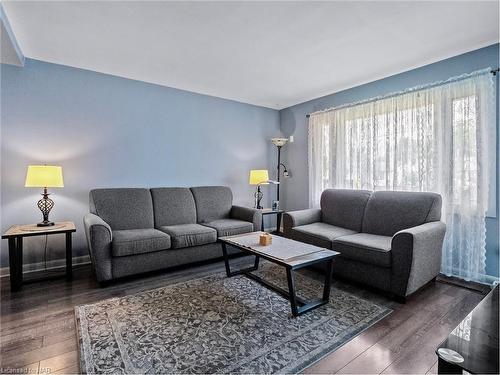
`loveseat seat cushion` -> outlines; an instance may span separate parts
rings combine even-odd
[[[322,217],[322,221],[328,224],[352,230],[356,232],[361,232],[362,223],[366,205],[372,193],[371,191],[365,190],[337,189],[325,189],[321,195],[320,202]]]
[[[112,248],[112,255],[116,257],[134,255],[169,249],[171,246],[171,240],[169,235],[161,231],[154,229],[132,229],[130,230],[119,230],[113,231]]]
[[[442,200],[439,194],[427,192],[380,191],[375,191],[371,196],[366,206],[362,228],[362,232],[367,233],[385,236],[392,236],[398,231],[421,225],[428,222],[439,221],[441,217],[441,210]]]
[[[358,261],[383,267],[391,267],[391,245],[392,237],[388,236],[383,236],[364,233],[360,233],[336,238],[333,242],[332,249],[341,253],[343,257]]]
[[[222,219],[204,223],[202,225],[215,229],[217,232],[217,236],[219,237],[236,235],[246,233],[252,232],[254,229],[253,223],[245,221],[234,219]]]
[[[217,242],[217,232],[215,229],[205,226],[197,224],[180,224],[182,225],[163,226],[158,228],[159,230],[168,234],[171,238],[172,248],[176,249]]]
[[[170,188],[151,188],[151,194],[153,203],[154,211],[155,227],[183,224],[196,223],[196,208],[194,198],[189,188],[181,188],[174,187]]]
[[[151,196],[149,189],[139,188],[106,188],[104,189],[97,189],[91,190],[89,195],[90,205],[90,212],[100,217],[114,230],[154,228],[153,208]]]
[[[232,202],[233,198],[231,189],[224,186],[203,186],[199,187],[192,187],[191,190],[195,201],[197,213],[197,223],[205,223],[216,220],[229,218],[232,206]]]
[[[314,223],[295,227],[291,229],[291,237],[296,240],[308,243],[325,248],[331,248],[333,240],[338,237],[345,236],[358,233],[352,230],[332,225],[322,222],[316,222]]]

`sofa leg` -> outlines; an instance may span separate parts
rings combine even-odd
[[[108,287],[111,283],[113,281],[109,280],[105,280],[103,281],[98,281],[98,284],[99,288],[104,288]]]
[[[406,298],[405,296],[393,295],[393,299],[397,302],[403,304],[407,303],[406,302]]]

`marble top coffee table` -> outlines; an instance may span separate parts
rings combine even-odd
[[[291,305],[292,315],[297,316],[318,307],[328,303],[329,299],[331,284],[333,258],[340,253],[326,249],[274,235],[272,238],[272,244],[265,246],[259,245],[259,236],[264,232],[253,232],[250,233],[232,236],[228,236],[219,238],[221,242],[227,277],[230,277],[242,274],[260,283],[283,296],[289,300]],[[322,298],[311,301],[306,301],[296,295],[295,278],[294,271],[314,264],[326,262],[326,267],[323,294]],[[260,257],[286,268],[288,287],[288,291],[274,285],[251,272],[258,269]],[[229,261],[227,250],[228,245],[255,256],[254,266],[236,271],[231,271]]]

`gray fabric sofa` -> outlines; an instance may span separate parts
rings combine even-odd
[[[221,186],[207,186],[188,188],[123,188],[97,189],[90,191],[90,213],[83,217],[90,255],[97,278],[100,282],[130,275],[221,257],[222,253],[221,246],[217,241],[218,237],[255,231],[260,229],[262,217],[260,210],[232,205],[233,196],[230,188]]]
[[[416,192],[380,191],[330,189],[323,191],[320,202],[320,209],[309,209],[285,213],[283,218],[284,222],[284,235],[289,238],[334,250],[341,253],[334,261],[334,274],[344,278],[360,282],[388,292],[403,299],[436,277],[440,271],[442,248],[446,227],[441,220],[441,196],[434,193]]]

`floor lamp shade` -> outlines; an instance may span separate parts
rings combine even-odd
[[[28,167],[25,184],[25,187],[43,187],[42,199],[38,201],[37,205],[43,216],[43,221],[37,224],[39,226],[51,226],[55,224],[49,220],[49,214],[54,205],[54,201],[49,198],[49,194],[47,190],[48,187],[64,187],[62,169],[60,166],[33,165]]]

